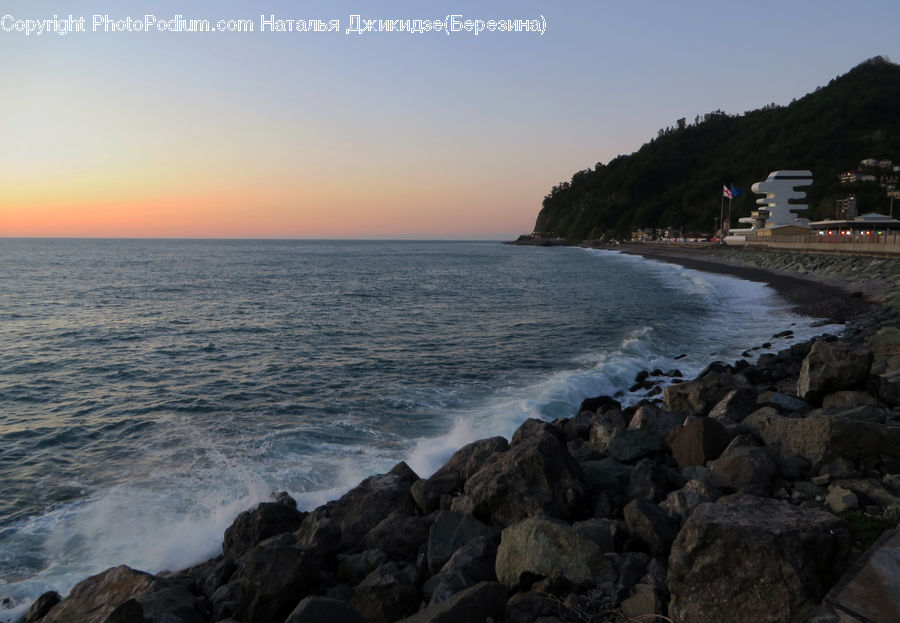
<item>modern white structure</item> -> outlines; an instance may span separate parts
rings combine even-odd
[[[813,181],[811,172],[807,170],[785,170],[771,172],[765,181],[754,183],[751,188],[754,193],[766,195],[764,198],[757,199],[757,204],[767,210],[766,228],[771,228],[795,224],[797,216],[791,212],[808,209],[808,205],[790,202],[807,198],[805,192],[796,190],[797,187],[802,187],[811,185]]]

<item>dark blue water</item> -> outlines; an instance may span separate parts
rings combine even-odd
[[[0,594],[21,603],[50,587],[65,593],[78,579],[120,562],[151,571],[184,566],[217,553],[223,531],[237,512],[284,488],[308,508],[341,493],[364,477],[404,459],[426,476],[464,442],[487,435],[510,434],[524,418],[569,416],[582,398],[627,387],[639,369],[652,366],[695,372],[711,358],[731,359],[793,323],[797,334],[818,332],[791,315],[767,287],[609,252],[505,246],[494,242],[0,240],[0,482]]]

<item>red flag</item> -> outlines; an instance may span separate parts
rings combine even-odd
[[[733,198],[733,194],[732,192],[727,186],[723,185],[723,196],[727,198],[732,199]]]

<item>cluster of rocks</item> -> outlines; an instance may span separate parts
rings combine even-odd
[[[865,340],[824,337],[759,357],[757,363],[712,364],[695,379],[667,385],[658,398],[627,407],[608,396],[586,399],[574,417],[550,422],[527,419],[509,440],[498,437],[467,444],[430,478],[419,478],[405,463],[367,479],[340,498],[310,512],[301,512],[286,494],[241,514],[226,532],[221,556],[188,569],[151,575],[121,565],[80,582],[64,600],[50,592],[36,601],[24,620],[28,623],[235,623],[504,621],[508,623],[578,621],[805,621],[861,551],[848,519],[895,525],[900,519],[900,329],[885,326]]]

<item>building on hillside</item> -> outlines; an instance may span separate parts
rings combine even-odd
[[[877,177],[873,174],[863,174],[859,176],[858,181],[864,183],[869,182],[873,183],[877,182]]]
[[[840,180],[841,184],[852,184],[857,182],[861,173],[857,170],[851,170],[840,173]]]
[[[878,165],[879,169],[883,170],[888,171],[892,170],[893,166],[892,160],[887,159],[879,160]]]
[[[855,196],[850,196],[843,199],[838,199],[836,202],[835,219],[840,220],[850,219],[857,216],[857,202]]]
[[[766,195],[762,198],[757,199],[756,203],[768,211],[765,227],[773,227],[794,224],[797,217],[793,212],[809,209],[807,205],[798,202],[806,198],[806,193],[796,188],[812,185],[813,181],[811,172],[807,170],[784,170],[771,172],[765,181],[754,183],[751,188],[754,193]]]
[[[868,158],[860,161],[860,167],[865,169],[868,168],[877,168],[879,163],[878,159],[872,158]]]

